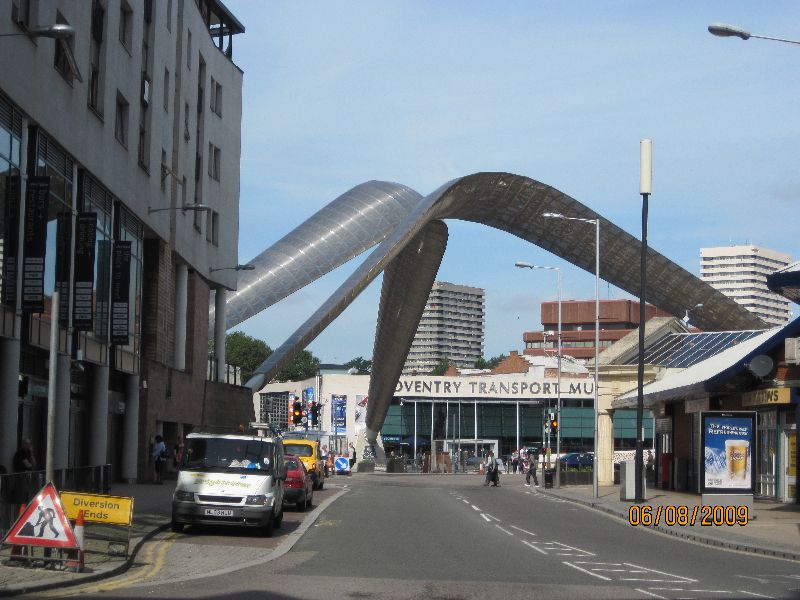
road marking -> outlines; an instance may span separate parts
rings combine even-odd
[[[611,581],[611,579],[607,577],[594,573],[592,571],[584,569],[576,565],[566,561],[563,561],[563,564],[567,565],[578,570],[605,581]]]
[[[656,594],[639,588],[635,588],[635,591],[651,596],[652,596],[661,600],[668,600],[666,597],[662,596]]]
[[[664,576],[676,578],[684,582],[697,582],[697,580],[691,578],[679,576],[672,574],[644,567],[630,563],[623,563],[626,565],[637,569],[641,569],[645,571],[657,573]]]
[[[471,507],[475,510],[479,512],[481,512],[481,509],[474,505],[471,505]]]
[[[480,516],[487,522],[491,522],[491,520],[483,513],[482,512]]]
[[[511,528],[515,529],[522,532],[535,537],[537,534],[531,532],[513,525],[511,525]]]
[[[522,543],[545,555],[549,554],[545,551],[539,548],[533,544],[524,540],[520,540]]]
[[[505,533],[510,536],[511,536],[515,535],[511,532],[505,529],[499,525],[497,524],[495,524],[496,527]]]
[[[470,503],[468,500],[464,499],[462,499],[463,502],[467,504],[471,504]]]
[[[486,513],[488,517],[489,517],[494,520],[498,522],[501,522],[500,519],[497,518],[490,514]]]
[[[739,593],[750,595],[757,597],[764,598],[773,598],[775,597],[760,594],[743,590],[740,590]]]

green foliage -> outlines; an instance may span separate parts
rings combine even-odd
[[[371,373],[372,365],[372,361],[364,359],[363,357],[359,356],[347,362],[344,366],[357,369],[358,373],[362,375],[369,374]]]
[[[488,360],[482,357],[477,360],[473,366],[477,369],[493,369],[508,356],[504,355],[499,355],[488,359]]]
[[[295,356],[287,366],[277,374],[276,378],[280,381],[297,381],[313,377],[317,374],[320,362],[318,358],[314,357],[312,353],[306,350],[303,350]]]
[[[435,367],[431,370],[429,374],[435,376],[441,376],[446,372],[450,365],[450,360],[445,358],[440,360]]]
[[[236,332],[226,335],[226,362],[231,365],[237,366],[242,369],[242,382],[247,382],[255,369],[271,355],[273,351],[266,343],[262,341],[247,335],[242,332]]]

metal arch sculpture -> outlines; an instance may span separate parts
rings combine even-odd
[[[382,287],[369,390],[370,399],[366,419],[366,442],[375,442],[384,420],[446,243],[446,230],[440,220],[450,218],[466,220],[495,227],[538,245],[590,272],[594,269],[594,228],[578,226],[574,221],[544,219],[543,213],[552,212],[601,221],[601,278],[637,296],[640,241],[572,198],[552,187],[529,178],[507,173],[478,173],[448,182],[419,202],[337,290],[257,369],[247,386],[255,390],[272,377],[334,320],[374,278],[392,265]],[[701,302],[705,307],[695,318],[697,325],[706,330],[765,328],[763,322],[738,304],[651,248],[648,252],[648,301],[675,315]],[[418,277],[420,267],[425,276]]]
[[[277,242],[249,262],[255,269],[240,272],[236,291],[229,294],[226,304],[226,331],[255,315],[372,247],[385,238],[394,228],[423,199],[419,193],[404,185],[381,181],[369,181],[354,187],[338,197]],[[209,324],[211,333],[214,328],[215,308],[212,302],[210,307]]]

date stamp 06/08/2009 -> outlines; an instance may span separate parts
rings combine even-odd
[[[744,505],[735,506],[709,505],[702,506],[670,505],[653,506],[649,505],[634,505],[629,508],[628,521],[631,526],[657,526],[663,524],[669,526],[693,526],[697,523],[701,526],[744,526],[748,524],[750,516],[748,506]]]

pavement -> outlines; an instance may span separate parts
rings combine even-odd
[[[620,499],[619,486],[599,486],[597,498],[592,498],[592,485],[578,485],[555,488],[533,487],[529,489],[553,500],[578,503],[612,515],[628,522],[632,506],[635,516],[643,514],[643,507],[651,507],[647,510],[654,522],[658,515],[660,523],[649,525],[652,529],[699,543],[793,560],[800,561],[800,505],[755,500],[746,525],[667,525],[677,512],[669,507],[687,507],[686,514],[691,515],[698,506],[697,521],[702,517],[701,495],[660,489],[648,489],[648,499],[640,505]],[[128,528],[86,524],[85,572],[75,573],[37,567],[11,566],[7,564],[12,549],[7,545],[0,549],[0,597],[31,593],[104,579],[123,573],[133,564],[139,551],[147,541],[169,528],[171,504],[174,482],[167,481],[164,485],[144,484],[116,484],[110,491],[111,495],[134,498],[134,513],[128,555],[110,555],[108,546],[128,540]],[[503,486],[524,485],[524,475],[504,474],[501,479]],[[467,475],[456,474],[448,476],[459,478]]]

